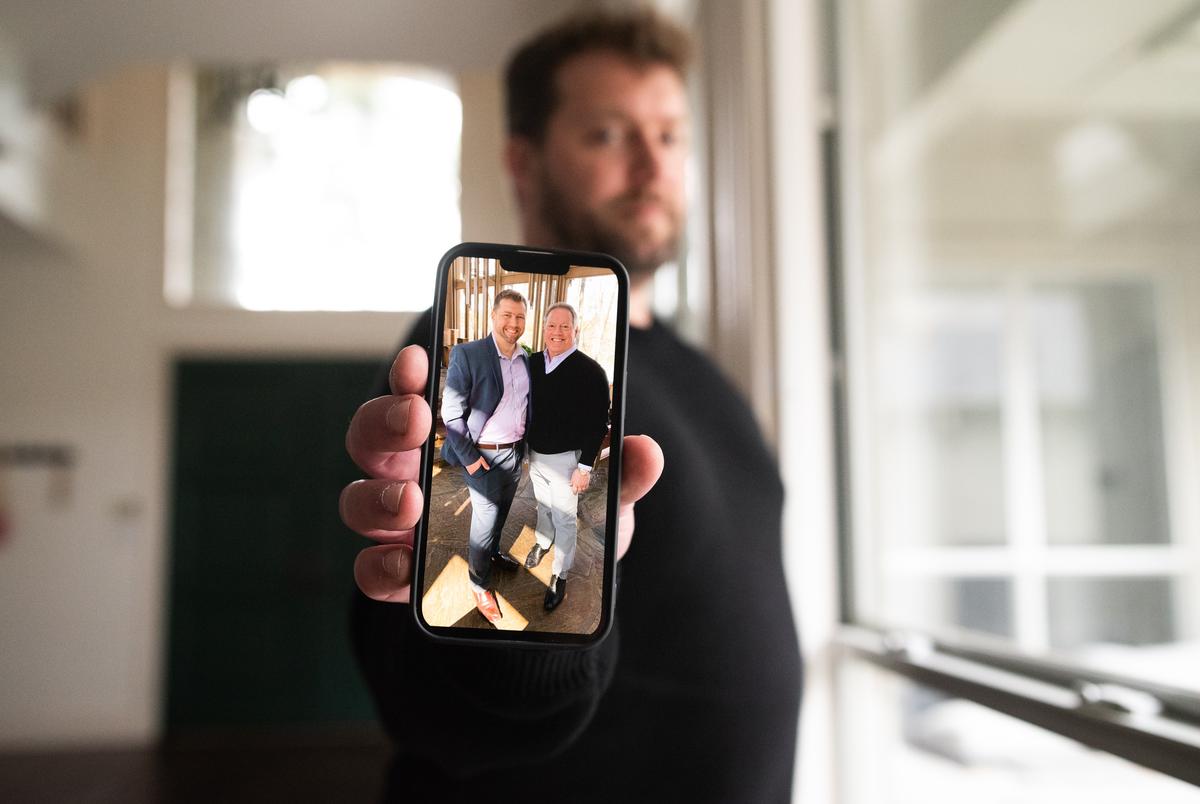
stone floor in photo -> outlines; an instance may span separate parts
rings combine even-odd
[[[515,572],[494,571],[492,578],[504,618],[495,626],[504,629],[590,633],[599,625],[603,576],[603,542],[607,487],[607,461],[600,461],[595,469],[589,489],[580,497],[576,558],[569,574],[566,599],[552,612],[544,611],[543,600],[550,581],[554,547],[532,571],[523,568],[525,557],[534,544],[537,511],[527,463],[522,466],[522,477],[501,537],[501,552],[507,552],[523,566]],[[435,462],[430,511],[427,570],[422,601],[422,612],[430,624],[488,629],[493,627],[475,607],[468,580],[466,561],[471,507],[461,468],[445,466],[439,457]]]

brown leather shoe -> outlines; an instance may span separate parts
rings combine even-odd
[[[477,608],[489,622],[494,624],[503,617],[503,616],[496,593],[492,590],[486,590],[482,592],[472,589],[474,595]]]

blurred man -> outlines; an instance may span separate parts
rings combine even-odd
[[[513,560],[499,551],[500,539],[521,475],[523,449],[529,414],[530,376],[528,360],[518,341],[525,329],[527,305],[523,295],[508,288],[497,293],[491,313],[492,331],[487,337],[453,347],[440,411],[447,432],[441,455],[449,466],[462,466],[471,501],[472,516],[469,535],[469,577],[477,608],[491,624],[503,617],[498,597],[489,585],[493,563],[505,569],[516,569]]]
[[[388,387],[356,412],[347,441],[349,452],[371,477],[343,490],[342,513],[348,525],[382,543],[362,551],[354,565],[360,596],[353,619],[356,650],[380,712],[399,749],[386,794],[393,801],[589,801],[787,802],[790,795],[800,692],[800,654],[782,571],[781,516],[783,492],[778,470],[744,402],[709,361],[652,320],[649,295],[652,273],[675,256],[682,230],[689,119],[684,81],[690,48],[686,33],[648,12],[575,16],[533,37],[512,58],[505,76],[509,140],[505,157],[519,203],[524,240],[529,244],[610,252],[627,266],[632,282],[627,390],[627,433],[623,448],[616,615],[612,635],[591,650],[507,650],[490,647],[444,647],[421,638],[405,605],[411,593],[411,529],[421,511],[421,492],[414,484],[417,448],[429,430],[429,408],[421,397],[429,365],[424,347],[408,347],[395,358]],[[429,318],[418,324],[413,337],[428,344]],[[384,492],[403,486],[398,505]]]
[[[536,568],[552,546],[557,546],[553,560],[551,581],[544,600],[544,609],[553,611],[565,598],[567,575],[574,562],[577,540],[578,496],[588,488],[593,468],[608,427],[609,393],[605,370],[594,360],[576,349],[579,325],[575,308],[564,302],[550,305],[543,325],[545,348],[530,359],[531,395],[536,412],[528,434],[530,477],[537,503],[536,541],[525,561],[526,568]]]

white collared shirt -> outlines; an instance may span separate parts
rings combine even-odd
[[[479,441],[490,443],[516,443],[524,437],[526,409],[528,402],[530,381],[526,364],[526,355],[520,344],[516,344],[512,357],[505,357],[493,333],[491,337],[499,358],[503,387],[502,398],[480,432]]]
[[[552,357],[548,350],[544,350],[545,364],[545,371],[548,375],[567,358],[577,350],[578,346],[572,346],[570,349],[556,357]]]

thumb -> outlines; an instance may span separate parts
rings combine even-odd
[[[622,443],[622,470],[620,494],[620,506],[631,506],[645,495],[657,482],[664,468],[664,457],[661,449],[655,440],[645,435],[626,436]]]

